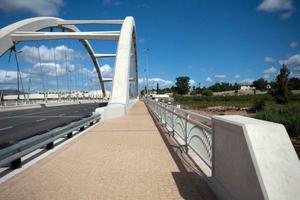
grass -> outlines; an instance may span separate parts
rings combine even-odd
[[[300,136],[300,107],[288,106],[277,106],[279,107],[267,108],[262,111],[256,113],[254,117],[258,119],[260,119],[282,124],[286,127],[287,131],[291,137],[296,137]]]
[[[209,107],[220,106],[233,106],[241,108],[250,108],[252,105],[254,100],[257,99],[261,99],[265,101],[267,105],[271,103],[274,101],[273,97],[271,95],[267,94],[260,94],[258,95],[253,95],[233,96],[208,96],[210,97],[204,96],[175,96],[175,101],[180,104],[188,106],[191,108],[197,109],[201,109]]]

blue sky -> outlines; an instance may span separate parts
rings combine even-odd
[[[187,75],[192,79],[192,84],[204,86],[210,85],[216,82],[250,82],[261,77],[270,80],[274,79],[282,63],[286,63],[292,72],[291,76],[300,77],[300,25],[299,2],[288,0],[253,0],[249,1],[229,0],[216,1],[210,0],[168,0],[162,1],[154,0],[150,1],[128,0],[106,0],[84,1],[75,0],[71,1],[65,0],[27,0],[25,5],[22,0],[2,0],[0,6],[0,28],[19,20],[30,17],[47,15],[60,17],[64,19],[123,19],[127,16],[134,16],[137,28],[138,48],[138,58],[141,86],[144,75],[145,57],[142,50],[146,48],[150,48],[149,57],[149,82],[154,88],[158,81],[163,88],[174,84],[176,76]],[[19,44],[17,49],[44,45],[44,49],[59,48],[65,47],[70,50],[74,50],[73,57],[80,61],[73,62],[75,69],[78,62],[91,71],[90,61],[79,58],[85,55],[82,48],[74,41],[51,41],[53,42]],[[113,43],[101,43],[93,41],[94,49],[106,53],[112,53],[117,46]],[[101,62],[103,69],[107,76],[111,76],[113,69],[113,60]],[[31,68],[38,60],[28,62],[21,55],[22,69]],[[7,54],[0,59],[0,65],[13,68],[14,60],[7,64]],[[80,27],[81,30],[99,30],[99,26]],[[100,30],[116,30],[121,27],[102,26]]]

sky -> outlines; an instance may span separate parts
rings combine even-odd
[[[141,88],[144,82],[146,63],[146,55],[143,50],[148,48],[149,69],[148,74],[150,87],[156,88],[156,82],[161,88],[173,86],[177,76],[187,76],[191,78],[190,84],[197,86],[209,86],[216,82],[249,83],[259,78],[263,78],[270,81],[275,78],[282,64],[286,64],[291,72],[290,76],[300,78],[300,25],[299,2],[294,0],[253,0],[249,1],[231,0],[122,0],[96,0],[92,1],[66,0],[0,0],[0,28],[20,20],[31,17],[42,16],[54,16],[66,19],[123,19],[127,16],[133,16],[136,22],[139,74],[139,81]],[[87,86],[88,80],[92,83],[97,81],[93,67],[84,50],[77,41],[64,41],[27,42],[18,44],[20,67],[23,72],[22,77],[27,86],[39,91],[43,85],[49,88],[62,87],[72,87],[96,88],[97,85]],[[9,52],[0,58],[0,79],[1,87],[8,87],[9,81],[14,82],[16,75],[16,63],[12,57],[8,63]],[[97,53],[114,53],[117,47],[116,43],[91,41],[94,49]],[[102,60],[101,69],[105,77],[111,77],[114,69],[114,60]],[[79,26],[81,31],[110,30],[120,30],[120,26],[108,26],[90,25],[88,26]],[[46,77],[41,77],[39,71],[41,67]],[[74,75],[68,80],[68,69]],[[53,52],[58,55],[55,61]],[[56,75],[58,67],[58,79]]]

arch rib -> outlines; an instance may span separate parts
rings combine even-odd
[[[129,78],[130,68],[132,57],[133,56],[134,66],[134,80],[137,86],[137,60],[135,34],[135,23],[133,17],[126,17],[124,21],[122,26],[118,43],[117,51],[116,55],[114,75],[111,94],[111,98],[107,108],[104,115],[106,119],[126,114],[127,111],[130,106],[129,97]],[[132,51],[133,49],[133,53],[132,55]]]

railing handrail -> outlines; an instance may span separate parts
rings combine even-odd
[[[183,117],[186,117],[183,115],[181,115],[176,112],[176,110],[178,110],[182,111],[182,112],[190,115],[191,114],[197,117],[198,117],[208,123],[211,124],[211,118],[194,112],[179,108],[175,107],[177,106],[169,105],[166,104],[165,108],[161,103],[159,103],[157,102],[159,106],[160,106],[164,109],[166,109],[170,112],[171,112],[176,115]],[[208,126],[200,122],[194,120],[190,118],[187,118],[188,121],[205,129],[208,131],[211,131],[211,127]],[[168,108],[169,106],[173,108],[174,109],[170,109]]]
[[[200,114],[199,113],[188,110],[187,109],[179,108],[177,106],[165,104],[168,107],[170,107],[176,110],[181,111],[184,113],[198,117],[202,120],[208,122],[210,125],[211,123],[211,117],[210,117]],[[156,103],[163,104],[165,103],[159,102]]]

